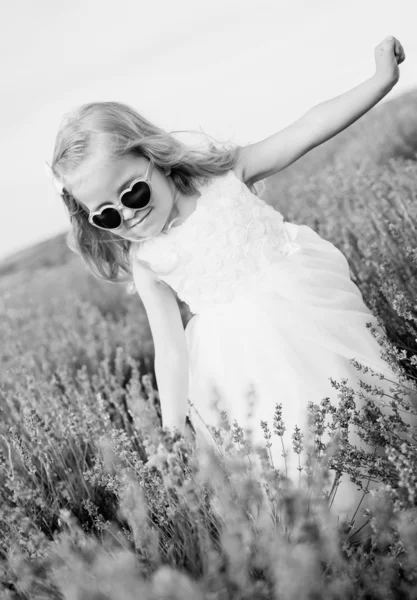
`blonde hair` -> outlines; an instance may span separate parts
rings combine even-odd
[[[126,104],[111,101],[87,103],[75,108],[63,117],[56,138],[51,166],[53,174],[64,185],[62,197],[69,214],[72,227],[67,237],[67,246],[80,255],[88,270],[96,277],[112,283],[132,283],[133,279],[129,251],[132,242],[116,236],[110,231],[98,229],[89,223],[88,214],[65,187],[65,177],[73,173],[94,150],[99,145],[103,146],[110,159],[131,154],[151,159],[160,170],[171,170],[170,175],[177,189],[187,195],[197,192],[196,182],[204,183],[214,176],[224,174],[236,165],[238,145],[232,144],[221,146],[209,141],[208,149],[203,150],[187,146],[173,136],[174,132],[168,132],[150,122]]]

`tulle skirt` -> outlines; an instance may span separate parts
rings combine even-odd
[[[231,424],[236,420],[243,429],[251,428],[253,444],[265,445],[264,432],[259,423],[266,420],[271,431],[276,403],[282,404],[282,418],[286,428],[282,440],[273,433],[271,452],[274,467],[297,483],[300,476],[299,466],[306,458],[305,452],[300,455],[294,451],[292,435],[297,425],[307,441],[308,432],[308,402],[318,403],[327,396],[335,407],[339,403],[338,392],[330,383],[330,377],[339,382],[346,377],[348,386],[359,389],[358,379],[380,387],[390,393],[391,382],[399,380],[385,360],[381,359],[381,348],[365,324],[369,322],[383,333],[376,320],[364,302],[359,288],[352,282],[347,259],[332,243],[323,239],[308,226],[284,223],[292,239],[300,246],[300,250],[269,266],[266,275],[266,285],[249,291],[228,304],[214,306],[192,317],[185,330],[189,356],[189,415],[196,433],[196,445],[215,444],[212,433],[206,425],[219,427],[219,411],[225,411]],[[337,516],[349,515],[362,495],[345,475],[333,506]],[[388,380],[361,373],[348,361],[352,358],[384,375]],[[255,393],[255,401],[250,417],[248,413],[248,392],[251,388]],[[353,445],[365,446],[353,431],[348,437]],[[323,442],[329,441],[328,434],[322,437]],[[361,404],[355,399],[357,410]],[[217,399],[217,411],[213,404]]]

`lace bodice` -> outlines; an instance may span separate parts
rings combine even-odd
[[[292,241],[285,228],[283,215],[250,191],[248,187],[231,170],[199,188],[200,193],[195,210],[182,224],[145,241],[131,243],[131,260],[139,259],[146,262],[159,278],[175,290],[179,298],[188,304],[192,313],[199,313],[207,306],[230,302],[248,286],[262,285],[266,266],[300,249],[299,245]]]

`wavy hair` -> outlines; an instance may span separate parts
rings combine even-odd
[[[67,236],[67,246],[80,255],[88,270],[96,277],[112,283],[132,283],[133,279],[129,252],[132,242],[116,236],[110,231],[98,229],[89,223],[87,213],[65,186],[65,178],[76,170],[98,145],[103,147],[111,160],[130,154],[151,159],[160,170],[171,170],[170,175],[177,189],[182,193],[189,195],[197,192],[196,183],[203,183],[232,169],[237,164],[237,144],[216,145],[210,139],[206,150],[188,146],[174,137],[176,131],[168,132],[150,122],[131,107],[123,103],[109,101],[83,104],[63,116],[56,137],[51,165],[53,176],[64,185],[61,196],[70,216],[71,228]],[[251,185],[251,190],[256,194],[256,188]]]

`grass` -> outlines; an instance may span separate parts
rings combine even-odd
[[[236,422],[214,431],[219,451],[208,448],[197,457],[192,442],[160,428],[160,406],[153,367],[154,349],[146,314],[138,295],[129,295],[123,286],[107,285],[93,278],[65,245],[65,236],[58,236],[0,263],[1,316],[0,431],[0,591],[4,599],[187,599],[417,598],[416,437],[404,441],[401,419],[378,418],[378,389],[363,388],[368,401],[364,414],[357,414],[351,401],[356,397],[345,382],[334,382],[341,402],[334,408],[324,399],[311,397],[309,407],[314,442],[309,465],[310,489],[296,489],[268,464],[269,443],[281,435],[280,405],[271,406],[271,422],[262,424],[266,447],[255,449]],[[293,222],[307,224],[344,252],[365,301],[386,329],[387,339],[379,339],[384,357],[400,373],[402,385],[391,392],[396,407],[402,404],[401,388],[415,390],[416,369],[417,215],[417,92],[412,92],[375,108],[353,126],[267,181],[263,197]],[[368,536],[352,538],[352,531],[334,521],[320,492],[330,472],[348,473],[354,480],[365,467],[386,487],[373,495],[366,513],[372,520]],[[378,457],[349,446],[345,432],[356,423],[366,441],[381,443],[386,451]],[[328,421],[333,441],[328,447],[320,441]],[[250,468],[255,454],[263,466],[261,477]],[[185,326],[191,315],[186,305],[178,301]],[[303,442],[296,433],[293,439],[295,452]]]

